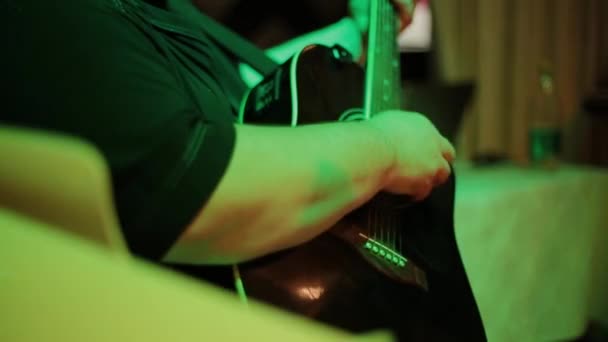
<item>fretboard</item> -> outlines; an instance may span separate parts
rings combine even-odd
[[[364,114],[367,119],[377,113],[384,110],[401,108],[401,102],[400,61],[396,35],[398,30],[396,14],[390,0],[371,0],[369,35],[366,68],[364,108]]]

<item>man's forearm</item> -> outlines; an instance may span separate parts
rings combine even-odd
[[[283,63],[296,53],[308,45],[315,44],[320,44],[328,46],[339,44],[348,50],[353,56],[355,60],[359,59],[362,52],[362,44],[360,32],[352,18],[346,17],[328,26],[294,38],[274,47],[270,48],[265,51],[268,56],[278,63]],[[241,64],[240,69],[241,76],[248,86],[252,87],[261,80],[260,75],[247,65]]]
[[[356,25],[353,19],[349,17],[345,17],[337,22],[325,27],[292,39],[279,45],[266,50],[266,53],[277,62],[284,62],[294,54],[308,45],[313,44],[320,44],[330,46],[336,44],[340,44],[350,52],[357,59],[361,53],[361,34]]]
[[[344,215],[368,200],[381,189],[393,162],[393,155],[383,137],[366,122],[332,123],[295,127],[277,127],[237,126],[237,140],[233,157],[223,178],[209,201],[165,259],[169,261],[189,263],[228,263],[246,260],[307,241],[332,225]]]

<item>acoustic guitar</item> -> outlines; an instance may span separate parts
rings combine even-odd
[[[478,311],[457,248],[453,229],[454,175],[446,183],[438,188],[423,202],[412,202],[407,197],[380,193],[363,206],[345,217],[327,232],[304,244],[235,267],[235,276],[240,284],[241,295],[263,301],[301,315],[354,332],[361,332],[376,329],[392,329],[401,340],[485,339]],[[373,115],[384,110],[401,108],[400,58],[397,43],[397,17],[390,0],[372,0],[371,4],[369,39],[365,71],[356,63],[348,52],[338,45],[331,47],[312,45],[303,49],[247,93],[241,104],[239,123],[295,126],[328,121],[367,120]]]

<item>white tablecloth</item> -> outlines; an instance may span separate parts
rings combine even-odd
[[[457,238],[474,293],[477,299],[489,341],[555,341],[573,337],[584,330],[589,317],[608,323],[608,171],[565,165],[555,171],[534,170],[505,165],[482,168],[474,168],[464,165],[457,165],[455,222]]]

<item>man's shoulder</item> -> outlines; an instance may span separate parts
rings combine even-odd
[[[21,30],[28,27],[34,29],[43,28],[52,32],[55,26],[61,26],[67,22],[71,23],[78,22],[88,23],[92,17],[99,16],[104,16],[125,13],[128,7],[133,5],[134,2],[130,0],[64,0],[50,1],[28,0],[0,0],[0,17],[11,31]]]

